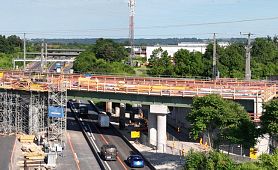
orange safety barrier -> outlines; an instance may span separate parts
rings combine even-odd
[[[65,83],[66,88],[69,89],[92,91],[114,92],[119,93],[144,94],[152,95],[173,96],[181,96],[185,97],[202,96],[214,93],[220,95],[225,98],[232,99],[255,99],[260,98],[265,102],[270,100],[277,95],[278,89],[277,82],[259,81],[246,81],[234,79],[230,79],[223,78],[215,80],[199,80],[193,79],[171,78],[143,77],[114,76],[108,75],[107,76],[101,75],[95,75],[91,77],[86,77],[80,74],[59,74],[47,73],[43,74],[17,71],[4,71],[6,70],[0,72],[1,73],[0,80],[0,88],[9,89],[29,90],[48,91],[48,84],[59,86],[60,83]]]

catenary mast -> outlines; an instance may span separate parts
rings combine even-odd
[[[129,0],[128,7],[129,5],[129,43],[131,48],[129,61],[132,66],[132,59],[133,59],[135,55],[134,50],[134,23],[135,7],[135,0]]]

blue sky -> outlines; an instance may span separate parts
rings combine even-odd
[[[231,21],[249,19],[278,17],[278,0],[137,0],[136,5],[135,28],[135,38],[173,38],[189,37],[206,38],[211,37],[210,33],[217,32],[219,37],[241,37],[238,32],[251,32],[259,36],[273,35],[278,34],[278,19],[272,20],[250,22],[227,24],[192,26],[185,26],[189,24],[213,22]],[[90,38],[94,37],[117,38],[124,38],[128,37],[128,19],[129,13],[127,4],[128,0],[0,0],[0,19],[2,23],[0,29],[0,34],[12,34],[24,32],[28,32],[27,37],[32,38]],[[173,25],[184,25],[179,27]],[[162,26],[158,28],[154,26]]]

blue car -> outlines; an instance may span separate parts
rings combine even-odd
[[[135,168],[143,168],[144,166],[144,162],[143,158],[139,155],[130,155],[127,159],[127,161],[130,167]]]

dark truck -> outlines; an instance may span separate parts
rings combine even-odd
[[[88,114],[88,108],[86,104],[79,103],[79,106],[78,107],[80,116],[87,116]]]
[[[109,144],[111,145],[103,145],[101,148],[101,153],[100,153],[102,158],[105,160],[117,160],[117,156],[118,152],[116,146],[114,145]]]

